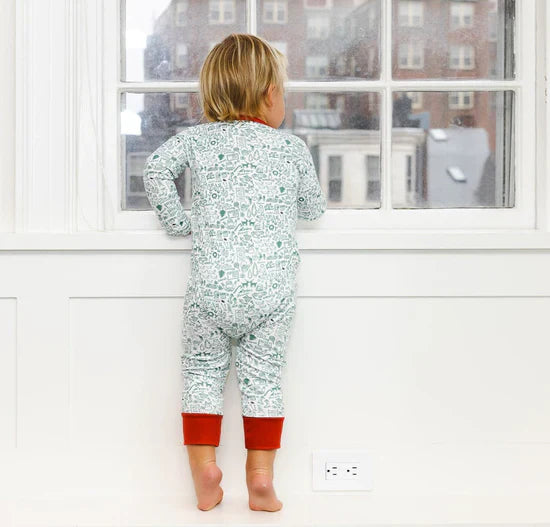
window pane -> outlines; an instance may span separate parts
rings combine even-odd
[[[380,206],[379,171],[375,162],[365,166],[364,156],[380,158],[379,109],[379,94],[374,92],[358,93],[349,92],[323,93],[287,92],[285,96],[286,116],[280,128],[299,136],[308,144],[323,189],[327,198],[331,192],[335,199],[328,199],[328,206],[335,208],[374,208]],[[121,97],[121,149],[123,188],[122,209],[146,210],[150,207],[140,182],[146,157],[170,137],[186,127],[201,123],[200,101],[197,93],[123,93]],[[188,168],[183,176],[175,180],[182,202],[187,209],[191,204],[191,181]]]
[[[197,93],[122,93],[121,98],[121,166],[123,187],[122,210],[148,210],[150,206],[144,191],[142,178],[145,160],[155,149],[168,139],[186,127],[198,123],[201,115],[200,102]],[[182,202],[186,208],[190,207],[191,189],[190,178],[186,177],[190,169],[186,169],[184,176],[175,180]]]
[[[454,1],[430,0],[393,0],[392,55],[392,72],[395,79],[417,78],[436,79],[456,78],[497,79],[513,79],[515,74],[513,58],[514,38],[515,0],[472,0]]]
[[[329,208],[378,208],[380,204],[380,178],[379,169],[371,163],[368,168],[365,162],[365,156],[380,158],[380,135],[379,131],[380,109],[380,101],[379,94],[375,92],[333,92],[329,93],[309,92],[287,92],[285,102],[286,109],[285,118],[280,128],[286,128],[303,139],[308,145],[314,161],[322,188],[326,196]]]
[[[514,91],[466,91],[462,92],[434,91],[420,92],[423,109],[411,114],[412,101],[408,92],[395,92],[393,100],[392,156],[392,207],[398,208],[490,207],[497,208],[514,206],[513,138],[514,122]]]
[[[122,19],[121,50],[121,75],[123,81],[174,80],[197,80],[201,66],[212,46],[233,32],[246,32],[246,0],[206,0],[202,1],[182,0],[121,0]]]
[[[285,42],[289,66],[288,71],[289,80],[338,80],[358,78],[378,79],[380,74],[380,42],[381,0],[356,0],[352,2],[309,2],[293,0],[257,0],[257,16],[258,34],[271,42]]]

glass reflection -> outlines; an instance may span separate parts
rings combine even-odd
[[[392,67],[393,77],[397,79],[416,78],[438,79],[449,78],[470,78],[509,79],[514,78],[513,50],[513,28],[515,13],[515,0],[465,0],[461,1],[435,0],[393,0],[392,41],[393,48]]]
[[[392,153],[392,204],[393,208],[514,207],[513,139],[514,91],[442,91],[408,92],[394,92],[393,103]]]

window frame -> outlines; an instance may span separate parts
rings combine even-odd
[[[537,228],[539,217],[537,213],[545,213],[549,196],[542,194],[546,186],[541,184],[546,160],[536,147],[541,141],[538,132],[536,104],[544,103],[544,82],[534,74],[536,63],[544,63],[543,58],[527,52],[529,48],[541,49],[536,45],[544,35],[539,24],[535,32],[537,10],[541,9],[540,2],[518,2],[516,15],[515,52],[519,58],[516,62],[516,77],[512,80],[392,80],[392,52],[382,54],[380,80],[334,81],[290,81],[285,85],[288,91],[316,92],[320,87],[322,93],[372,90],[379,93],[381,124],[381,208],[347,209],[329,208],[317,222],[298,222],[301,229],[372,233],[397,229],[403,232],[422,232],[447,233],[460,231],[471,234],[490,232],[498,233],[531,231]],[[392,178],[391,167],[391,103],[393,90],[418,91],[469,91],[513,89],[516,95],[515,118],[515,208],[503,208],[391,209]],[[120,93],[167,92],[196,92],[199,81],[163,82],[121,82],[120,75],[120,0],[105,3],[103,7],[104,50],[103,63],[103,157],[105,226],[110,231],[160,230],[153,211],[121,210],[120,130]],[[388,0],[383,3],[381,26],[381,47],[391,51],[392,2]],[[256,19],[250,15],[256,13],[256,0],[247,0],[247,31],[256,33]],[[537,179],[541,193],[535,194]]]

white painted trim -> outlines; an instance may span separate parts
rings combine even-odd
[[[77,109],[79,118],[78,123],[78,167],[76,175],[75,204],[74,210],[76,231],[104,231],[103,210],[103,181],[105,173],[103,165],[103,116],[102,112],[103,82],[103,55],[104,51],[103,32],[103,0],[78,0],[79,8],[77,22],[79,28],[77,72],[78,88]]]
[[[3,96],[0,100],[0,114],[3,118],[0,122],[0,232],[13,232],[15,225],[15,140],[14,135],[16,116],[14,105],[15,95],[15,16],[16,6],[15,2],[3,2],[2,17],[0,21],[0,48],[2,52],[0,56],[0,70],[3,74],[2,92]]]
[[[342,230],[327,231],[311,230],[303,230],[296,233],[299,250],[341,251],[346,250],[435,250],[439,251],[458,250],[464,251],[473,250],[477,251],[492,250],[509,251],[524,250],[550,251],[550,233],[538,232],[531,230],[504,231],[490,230],[473,233],[463,230],[426,230],[422,232],[401,230],[382,231]],[[192,247],[192,237],[182,237],[172,238],[161,232],[134,231],[130,233],[116,232],[57,233],[0,233],[0,252],[27,251],[122,251],[130,250],[143,252],[152,251],[190,251]]]
[[[550,8],[546,2],[542,2],[542,11],[541,16],[536,19],[543,22],[538,26],[542,34],[540,38],[540,45],[538,49],[545,50],[544,56],[538,56],[540,66],[539,71],[543,73],[537,77],[541,78],[540,97],[539,95],[540,109],[536,112],[540,119],[537,125],[537,129],[541,131],[539,138],[540,152],[539,159],[537,185],[538,183],[538,204],[539,218],[538,225],[547,232],[550,232],[550,214],[549,210],[550,200],[550,186],[549,182],[550,174]]]
[[[76,2],[69,0],[19,0],[16,5],[16,223],[16,232],[66,232],[72,230],[72,190],[76,165],[76,124],[75,105],[76,87],[75,62]]]

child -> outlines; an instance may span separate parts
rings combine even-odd
[[[191,273],[184,300],[182,340],[184,349],[181,359],[185,383],[182,399],[182,423],[199,509],[208,511],[222,500],[221,471],[216,464],[215,447],[219,445],[223,407],[223,392],[231,361],[231,339],[237,339],[236,368],[241,397],[245,445],[247,450],[246,477],[250,510],[278,511],[282,506],[273,489],[273,465],[276,449],[280,448],[284,411],[280,375],[286,362],[285,348],[291,331],[296,299],[296,271],[301,260],[295,238],[296,218],[315,220],[323,214],[327,206],[307,144],[296,135],[277,130],[285,116],[284,93],[287,60],[285,56],[258,36],[233,33],[215,46],[207,56],[200,72],[200,96],[204,114],[209,122],[188,127],[162,144],[146,160],[143,179],[148,199],[169,236],[185,236],[192,233]],[[183,209],[173,180],[181,174],[186,166],[192,170],[192,203],[190,217]]]

